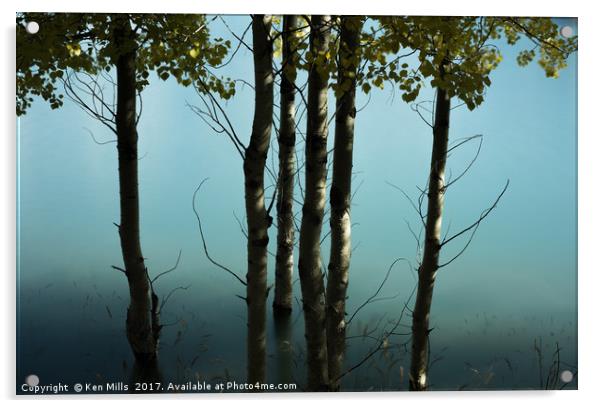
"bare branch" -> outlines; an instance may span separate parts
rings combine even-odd
[[[477,160],[480,153],[483,141],[482,137],[479,137],[479,144],[477,148],[477,150],[473,158],[467,166],[462,172],[460,175],[453,179],[443,187],[446,190],[452,185],[459,180],[469,171],[472,166],[476,161]],[[474,137],[470,139],[471,140],[475,139],[474,138]]]
[[[104,116],[102,109],[99,110],[96,104],[96,100],[101,98],[94,90],[96,85],[92,86],[84,82],[73,72],[67,72],[66,76],[59,78],[63,84],[66,96],[80,107],[87,114],[91,117],[97,120],[110,129],[113,133],[117,133],[115,122],[115,115],[109,116]],[[87,102],[82,98],[81,94],[87,95],[92,98],[92,104]],[[85,88],[83,88],[73,82],[73,76],[79,83],[84,84]]]
[[[373,302],[373,300],[377,297],[384,286],[389,277],[392,270],[397,263],[404,260],[411,266],[410,262],[405,258],[396,258],[393,262],[389,267],[386,273],[384,278],[380,284],[376,292],[360,305],[351,316],[347,322],[348,326],[352,321],[359,311],[369,304]]]
[[[89,129],[85,127],[82,128],[87,131],[90,135],[92,139],[94,142],[95,143],[99,145],[105,145],[111,143],[115,143],[118,141],[115,139],[101,142],[96,139],[92,131]]]
[[[127,273],[125,269],[118,267],[114,265],[111,265],[111,269],[112,268],[116,270],[120,271],[127,275]]]
[[[422,114],[420,110],[420,109],[424,109],[426,110],[421,104],[425,102],[431,102],[429,101],[423,101],[418,103],[414,103],[410,105],[411,110],[412,110],[419,115],[418,116],[422,119],[425,124],[431,128],[435,127],[434,126],[431,122],[427,121],[427,120]],[[428,110],[427,110],[430,114],[432,112]]]
[[[454,239],[460,236],[474,228],[477,228],[480,224],[491,212],[497,205],[509,186],[510,180],[508,179],[503,189],[494,202],[489,208],[482,212],[479,218],[473,223],[459,232],[455,234],[451,237],[443,241],[440,245],[441,248],[446,244],[450,242]]]
[[[376,345],[367,355],[363,357],[360,361],[349,368],[339,376],[336,380],[337,381],[341,379],[356,369],[360,367],[378,352],[386,348],[386,343],[389,337],[393,335],[399,336],[403,335],[407,335],[410,333],[398,333],[395,331],[400,325],[406,310],[410,310],[408,305],[414,295],[417,288],[417,283],[413,289],[406,301],[397,319],[394,323],[392,327],[389,331],[385,331],[382,336],[375,341]],[[411,338],[405,343],[406,344],[409,342]]]
[[[204,178],[201,182],[195,191],[193,195],[192,202],[192,207],[198,222],[198,226],[203,246],[203,249],[205,254],[211,263],[235,277],[239,282],[246,286],[248,284],[234,272],[230,269],[224,266],[213,259],[209,254],[206,242],[202,228],[201,220],[195,204],[196,196],[203,185],[209,178]]]
[[[188,289],[192,286],[190,285],[186,286],[181,286],[173,288],[167,295],[163,297],[157,313],[159,315],[170,298],[176,291],[181,290],[186,290]]]
[[[413,208],[419,216],[422,223],[424,227],[426,226],[422,212],[414,203],[413,201],[404,190],[397,186],[387,181],[386,180],[386,184],[387,184],[403,194]],[[419,204],[421,207],[421,201],[419,197]]]
[[[165,275],[169,273],[174,271],[178,266],[181,258],[182,250],[180,250],[175,264],[173,267],[159,274],[153,279],[152,278],[151,283],[153,283],[159,279],[160,277]]]
[[[249,46],[244,40],[245,37],[252,25],[252,23],[249,23],[246,28],[243,32],[242,36],[236,36],[221,16],[219,16],[220,19],[233,36],[239,41],[235,49],[230,56],[227,61],[215,67],[218,69],[227,66],[234,58],[240,49],[243,44],[245,47],[249,48]]]
[[[458,138],[459,142],[453,145],[447,150],[447,154],[449,158],[451,152],[455,149],[475,139],[478,139],[483,137],[483,135],[481,134],[477,134],[472,136],[464,138],[459,139]]]

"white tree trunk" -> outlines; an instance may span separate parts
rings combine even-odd
[[[277,246],[275,276],[275,289],[273,307],[275,314],[290,314],[292,310],[293,295],[292,290],[292,280],[294,265],[293,252],[295,235],[294,231],[293,208],[294,179],[296,167],[295,154],[296,135],[295,130],[295,88],[294,83],[296,74],[295,61],[296,52],[291,46],[291,39],[294,35],[293,31],[297,26],[297,16],[287,14],[284,18],[282,41],[282,72],[280,90],[280,128],[278,140],[279,146],[279,174],[277,204],[277,219],[278,223]]]
[[[356,76],[360,56],[355,54],[359,47],[359,39],[362,23],[360,18],[343,16],[341,20],[341,32],[338,61],[339,63],[338,88],[342,90],[336,102],[336,120],[332,183],[330,193],[330,208],[331,246],[326,301],[326,327],[328,351],[328,369],[330,390],[338,390],[340,386],[339,377],[343,369],[345,346],[345,302],[349,276],[349,269],[351,254],[351,181],[353,162],[353,147],[356,106],[355,108]]]
[[[267,284],[267,254],[269,220],[265,205],[264,176],[265,164],[269,146],[272,126],[273,98],[272,46],[269,36],[271,25],[271,16],[254,15],[252,19],[255,89],[255,109],[251,136],[249,144],[245,151],[244,165],[245,187],[245,200],[248,232],[247,253],[248,268],[247,277],[248,332],[247,339],[248,377],[249,383],[266,382],[266,318]]]
[[[445,186],[445,169],[447,156],[450,112],[450,98],[445,90],[438,88],[436,106],[431,163],[428,192],[428,204],[423,254],[423,258],[419,270],[418,286],[413,314],[412,335],[412,352],[410,375],[410,389],[419,391],[426,390],[428,385],[427,379],[428,359],[428,337],[430,332],[429,323],[431,306],[436,275],[438,268]]]
[[[327,113],[328,78],[319,73],[317,68],[315,64],[310,68],[308,88],[307,131],[305,155],[305,196],[300,234],[299,261],[298,265],[302,291],[307,351],[308,389],[314,391],[328,389],[327,356],[327,349],[325,327],[325,302],[324,285],[320,255],[320,242],[326,197],[328,120]],[[313,15],[311,19],[310,49],[314,55],[324,54],[329,50],[330,32],[330,16]]]

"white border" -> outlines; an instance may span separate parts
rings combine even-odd
[[[304,0],[295,3],[275,0],[228,0],[217,2],[172,0],[168,1],[148,0],[135,5],[121,0],[105,0],[101,2],[23,0],[12,4],[2,3],[3,48],[1,70],[3,96],[0,111],[5,130],[1,148],[1,215],[0,258],[3,262],[2,333],[0,337],[3,367],[0,371],[0,389],[3,398],[15,401],[15,245],[16,160],[14,98],[15,84],[14,80],[15,52],[14,21],[15,11],[52,11],[183,12],[241,14],[268,12],[275,13],[395,14],[460,15],[534,15],[579,17],[579,25],[579,222],[579,391],[551,392],[438,392],[421,395],[406,393],[364,393],[328,395],[295,394],[245,395],[199,395],[129,396],[151,406],[164,406],[167,400],[177,400],[177,405],[191,399],[194,404],[237,404],[263,407],[269,405],[304,406],[318,402],[330,404],[342,399],[346,405],[359,406],[370,404],[383,405],[466,407],[505,407],[511,404],[553,407],[588,406],[602,399],[597,393],[601,387],[600,344],[602,337],[600,327],[601,269],[597,258],[602,242],[600,238],[602,202],[600,191],[602,187],[600,128],[600,74],[602,67],[600,55],[601,23],[592,1],[565,1],[529,2],[522,0],[506,0],[499,2],[457,0],[397,1],[373,0],[358,2],[346,0]],[[44,402],[49,405],[82,404],[83,397],[45,397]],[[107,402],[125,398],[120,396],[85,398],[85,405],[105,406]],[[18,398],[29,404],[32,399]]]

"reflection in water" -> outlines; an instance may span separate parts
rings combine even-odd
[[[292,325],[291,314],[278,313],[274,315],[274,320],[276,347],[276,351],[275,355],[276,359],[276,377],[279,383],[286,384],[294,382],[293,368],[294,360],[293,362]]]
[[[33,374],[39,377],[41,385],[63,383],[70,384],[81,383],[102,384],[124,382],[130,386],[124,392],[136,392],[135,382],[181,383],[205,381],[213,384],[226,381],[247,382],[245,341],[246,335],[245,304],[217,290],[206,290],[207,296],[200,297],[191,292],[183,292],[166,306],[162,314],[167,325],[161,333],[160,360],[136,364],[123,332],[123,320],[127,306],[127,287],[115,291],[111,282],[104,285],[91,280],[79,280],[76,285],[54,275],[55,284],[50,288],[46,282],[21,290],[17,366],[17,393],[22,393],[20,386],[26,377]],[[574,315],[555,313],[553,317],[543,311],[537,314],[500,314],[482,310],[477,313],[447,314],[440,310],[433,322],[435,329],[431,337],[431,390],[529,389],[552,388],[574,389],[577,385],[576,325]],[[291,316],[269,319],[267,379],[269,383],[295,383],[302,392],[306,386],[304,335],[302,313],[296,308]],[[407,390],[407,370],[409,359],[406,350],[394,346],[408,339],[391,337],[386,352],[379,352],[343,379],[341,391]],[[372,332],[380,316],[398,316],[398,301],[374,303],[350,328],[344,368],[349,369],[360,362],[378,345],[379,331]],[[570,376],[573,380],[565,384],[557,379]]]
[[[158,358],[152,358],[148,359],[135,359],[131,374],[129,390],[132,393],[161,393],[160,387],[154,386],[154,384],[163,383],[163,376],[160,369]]]

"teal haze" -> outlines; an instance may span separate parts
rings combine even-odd
[[[466,383],[475,388],[526,388],[539,386],[534,341],[541,339],[546,373],[558,341],[564,369],[577,364],[577,195],[577,59],[574,54],[558,79],[548,79],[535,62],[524,69],[516,66],[517,47],[500,46],[505,59],[495,71],[483,105],[470,113],[463,105],[452,111],[450,141],[483,134],[482,152],[468,173],[446,193],[443,230],[453,234],[473,222],[494,201],[508,178],[511,185],[495,210],[484,220],[465,254],[438,272],[433,305],[431,344],[433,358],[442,357],[431,369],[433,388],[455,389]],[[18,385],[28,374],[37,374],[43,383],[127,377],[133,361],[123,332],[128,292],[126,279],[110,265],[122,266],[116,223],[119,219],[117,159],[115,143],[95,144],[90,135],[103,142],[116,137],[69,100],[55,112],[38,99],[26,116],[19,119],[18,344]],[[244,380],[245,366],[246,307],[236,295],[244,295],[244,287],[229,275],[211,264],[203,253],[196,219],[192,210],[192,194],[202,179],[209,178],[196,199],[211,255],[244,277],[246,262],[246,242],[235,216],[244,221],[242,160],[226,136],[212,131],[185,104],[201,104],[195,92],[155,78],[142,94],[142,115],[139,126],[141,229],[142,246],[151,277],[173,266],[181,249],[182,255],[177,269],[157,282],[155,289],[161,298],[177,287],[188,287],[173,293],[162,315],[163,323],[175,323],[164,328],[160,356],[164,376],[174,381],[221,376]],[[417,232],[421,222],[407,199],[390,184],[400,187],[415,201],[427,178],[431,139],[430,129],[390,85],[372,91],[370,99],[359,90],[356,129],[354,157],[353,247],[348,307],[352,312],[377,289],[393,259],[405,257],[416,267],[416,243],[405,221]],[[415,282],[415,273],[403,261],[394,268],[379,297],[386,298],[365,307],[354,320],[349,334],[361,334],[362,327],[397,317]],[[398,353],[387,368],[381,355],[346,379],[344,389],[407,389],[407,377],[400,382],[399,366],[409,367],[409,354]],[[248,142],[253,114],[253,91],[240,85],[234,98],[224,104],[239,137]],[[292,346],[298,366],[293,377],[303,386],[303,324],[298,301],[295,308]],[[243,47],[223,74],[252,81],[252,54]],[[477,148],[476,141],[455,150],[449,159],[450,176],[459,175],[472,159]],[[369,339],[350,340],[347,366],[357,363],[373,345]],[[269,317],[269,381],[279,381],[274,354],[277,348]],[[459,239],[442,250],[443,261],[455,256],[466,240]],[[249,17],[225,17],[234,31],[243,32]],[[275,252],[276,228],[270,228],[270,248]],[[215,35],[230,36],[216,19]],[[557,20],[577,32],[576,20]],[[433,99],[434,91],[426,89],[418,100]],[[322,259],[327,263],[329,239],[325,240]],[[277,164],[277,154],[272,149],[267,162]],[[269,199],[273,192],[273,181],[266,176]],[[270,277],[273,281],[274,257],[270,258]],[[402,344],[408,336],[390,340]],[[299,281],[294,284],[299,299]]]

